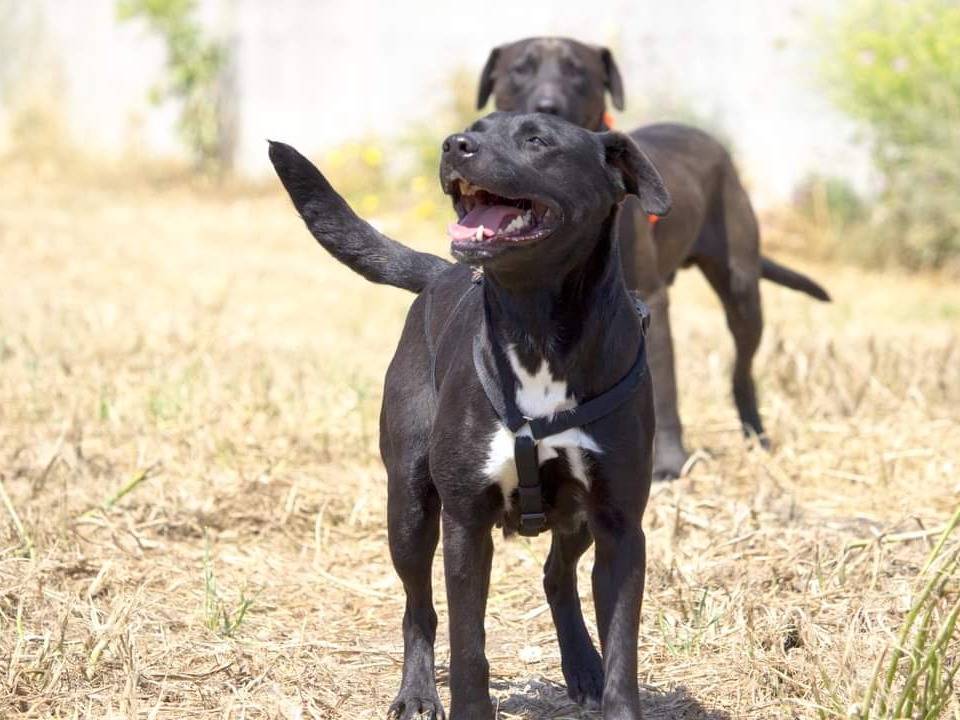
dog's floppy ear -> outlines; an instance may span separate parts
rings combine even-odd
[[[609,92],[614,106],[618,110],[623,110],[625,106],[625,100],[623,86],[621,76],[619,70],[612,53],[608,48],[602,47],[599,50],[605,73],[604,85]]]
[[[496,47],[491,52],[481,73],[478,92],[477,105],[478,110],[483,109],[492,93],[495,81],[495,69],[498,62],[501,51],[501,47]]]
[[[620,173],[626,192],[637,196],[645,213],[661,216],[668,213],[671,203],[671,199],[659,173],[653,164],[629,136],[618,132],[605,132],[599,134],[604,149],[605,161],[610,168]]]

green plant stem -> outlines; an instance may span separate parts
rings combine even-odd
[[[945,652],[947,644],[952,637],[960,611],[960,599],[952,609],[945,624],[927,653],[921,666],[913,671],[907,680],[895,710],[894,717],[898,718],[903,717],[904,706],[908,700],[914,697],[916,684],[925,671],[930,668],[940,653]]]
[[[945,528],[938,541],[937,545],[933,548],[928,557],[921,572],[924,575],[939,556],[945,543],[950,535],[960,524],[960,505],[955,512]]]
[[[897,642],[893,647],[890,661],[884,678],[883,692],[880,698],[880,715],[885,715],[888,708],[887,703],[910,632],[920,614],[924,612],[924,619],[920,625],[924,635],[932,609],[925,606],[935,589],[943,579],[955,571],[960,561],[960,547],[945,558],[940,567],[927,582],[914,602],[901,628]],[[938,542],[929,555],[920,574],[924,575],[942,555],[947,539],[960,523],[960,508],[958,508],[945,529]],[[935,651],[948,628],[947,640],[951,636],[956,619],[956,613],[960,608],[958,603],[930,652]],[[908,685],[916,683],[919,676],[929,665],[931,661],[930,653],[928,653],[919,669],[914,669],[911,673]],[[897,705],[897,718],[911,694],[906,686]],[[918,652],[919,647],[915,642],[913,651]],[[871,711],[868,704],[864,709],[867,714]],[[870,687],[875,689],[876,682],[872,682]],[[873,694],[869,692],[871,703]]]

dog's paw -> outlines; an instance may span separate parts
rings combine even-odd
[[[743,433],[746,440],[750,445],[754,445],[767,452],[771,452],[774,448],[769,437],[762,429],[758,431],[756,428],[748,424],[744,424],[743,429]]]
[[[670,452],[656,453],[655,455],[652,475],[654,481],[667,481],[679,478],[682,474],[690,455],[682,450],[675,450]]]
[[[389,709],[387,716],[388,720],[415,720],[419,719],[428,720],[446,720],[446,715],[439,698],[435,693],[431,696],[426,696],[426,694],[408,693],[401,691]]]
[[[681,473],[680,469],[672,466],[657,466],[653,468],[652,477],[653,482],[668,482],[679,478]]]
[[[683,444],[679,432],[662,431],[658,429],[654,442],[653,480],[658,481],[672,480],[681,477],[690,456]]]
[[[576,662],[564,663],[562,668],[567,687],[568,696],[576,703],[589,709],[599,709],[603,692],[604,676],[601,658],[594,649],[591,653],[585,652],[577,658]]]

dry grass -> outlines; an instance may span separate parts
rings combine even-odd
[[[7,164],[0,172],[0,481],[6,497],[0,523],[0,717],[293,718],[382,718],[400,678],[402,593],[386,550],[384,473],[375,450],[380,381],[411,298],[399,291],[371,286],[331,262],[310,240],[279,191],[229,194],[129,182],[67,182],[56,173]],[[876,661],[893,640],[911,604],[915,578],[960,494],[959,288],[932,278],[904,278],[822,266],[809,268],[831,288],[837,302],[825,307],[770,286],[764,290],[768,328],[756,368],[774,451],[769,455],[742,442],[728,394],[729,341],[716,303],[699,276],[683,273],[673,294],[688,442],[704,451],[687,479],[656,487],[646,519],[650,560],[640,650],[647,718],[798,718],[843,716],[866,692]],[[488,649],[501,718],[586,718],[565,701],[555,641],[539,582],[548,539],[498,541],[488,624]],[[441,228],[406,228],[402,217],[386,218],[401,237],[430,238],[427,247],[442,248]],[[441,693],[446,697],[446,606],[439,592]],[[955,580],[942,588],[944,606],[957,600]],[[589,597],[588,556],[580,588]],[[946,716],[960,717],[956,699]]]

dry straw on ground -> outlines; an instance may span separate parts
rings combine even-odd
[[[375,452],[380,381],[411,297],[399,291],[371,286],[333,263],[311,242],[279,191],[227,194],[134,183],[66,182],[51,168],[0,170],[0,484],[0,718],[382,718],[400,678],[402,592],[388,561],[384,521],[384,474]],[[717,304],[694,272],[682,273],[673,294],[683,405],[690,445],[703,449],[688,478],[655,487],[647,517],[649,571],[639,650],[647,718],[843,718],[864,697],[877,660],[892,643],[915,594],[916,576],[960,495],[960,289],[932,278],[906,278],[808,266],[836,295],[830,307],[770,286],[763,288],[768,326],[756,369],[774,449],[769,455],[742,441],[728,395],[730,344]],[[498,541],[487,624],[493,688],[502,718],[588,718],[565,700],[553,631],[539,582],[548,539]],[[446,697],[446,603],[438,592],[440,692]],[[440,227],[399,228],[401,236],[441,250]],[[956,580],[939,589],[942,609],[957,601]],[[581,591],[589,602],[589,555],[581,568]],[[956,699],[943,716],[960,717]]]

